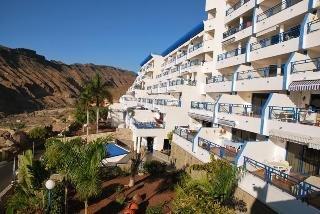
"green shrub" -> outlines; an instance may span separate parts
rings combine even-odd
[[[20,121],[20,123],[16,122],[12,123],[10,123],[9,126],[10,129],[15,130],[20,130],[25,128],[26,127],[25,123],[21,123]]]
[[[148,207],[146,210],[146,214],[162,214],[163,212],[162,213],[163,209],[163,204],[158,205],[153,207]]]
[[[49,137],[50,134],[48,128],[42,127],[36,127],[32,129],[28,132],[28,138],[29,136],[30,140],[38,142],[43,142],[45,141],[47,137]]]
[[[151,161],[149,161],[145,162],[144,166],[143,167],[146,172],[153,176],[161,175],[162,174],[166,171],[166,164],[159,161],[153,160]]]

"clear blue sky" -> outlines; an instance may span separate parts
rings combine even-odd
[[[0,44],[14,48],[22,47],[36,50],[39,54],[44,55],[49,59],[59,60],[68,63],[90,63],[111,65],[137,71],[140,62],[151,52],[161,53],[176,40],[202,21],[205,16],[204,9],[206,0],[89,0],[0,0],[1,11],[0,16]]]

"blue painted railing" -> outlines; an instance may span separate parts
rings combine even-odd
[[[164,129],[165,127],[165,123],[161,124],[154,122],[140,122],[135,119],[133,119],[133,125],[138,129]]]
[[[271,36],[273,37],[266,38],[254,43],[250,44],[250,51],[253,51],[270,46],[284,42],[298,37],[300,36],[300,25],[293,27],[287,31]]]
[[[269,119],[272,120],[276,120],[284,122],[294,123],[298,123],[306,125],[313,125],[320,126],[320,121],[317,120],[318,117],[320,113],[320,109],[307,109],[291,107],[290,107],[269,106]]]
[[[282,2],[268,9],[262,13],[258,15],[257,16],[257,22],[259,22],[272,16],[294,5],[302,1],[303,0],[283,0]]]
[[[235,114],[243,116],[254,117],[260,117],[262,114],[262,107],[258,106],[247,105],[241,104],[235,104],[223,103],[219,103],[218,108],[218,112],[222,113]]]
[[[314,199],[319,199],[320,188],[310,184],[306,182],[274,168],[262,163],[247,157],[244,157],[244,163],[243,168],[247,171],[254,175],[275,186],[293,196],[306,202],[311,204],[319,208],[320,204],[313,204]]]
[[[218,61],[220,61],[226,59],[246,53],[246,48],[244,47],[245,48],[241,48],[235,49],[231,51],[226,52],[222,54],[219,54],[218,57]]]
[[[235,164],[236,162],[237,156],[237,152],[222,146],[214,143],[210,141],[200,137],[198,139],[198,146],[212,154],[216,155],[222,159],[226,160],[232,164]]]
[[[212,111],[212,112],[214,111],[215,103],[209,102],[200,102],[192,101],[191,104],[191,109],[197,109],[201,110]]]
[[[192,143],[193,143],[194,139],[196,135],[195,134],[191,134],[188,130],[178,126],[176,126],[174,130],[174,133]]]

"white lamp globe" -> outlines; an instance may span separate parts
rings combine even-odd
[[[50,180],[46,181],[45,185],[48,190],[52,190],[55,186],[55,182],[54,181],[49,179]]]

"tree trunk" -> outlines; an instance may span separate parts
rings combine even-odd
[[[89,213],[88,212],[88,201],[86,199],[84,203],[85,203],[85,214]]]
[[[96,115],[96,132],[98,135],[99,131],[99,106],[97,106]]]
[[[64,203],[65,207],[65,213],[67,214],[68,212],[67,207],[67,203],[68,191],[67,184],[65,187],[65,199]]]
[[[129,185],[127,186],[132,187],[135,185],[135,176],[130,176]]]
[[[87,127],[86,133],[88,139],[89,131],[89,110],[87,107],[87,126],[86,129]]]

